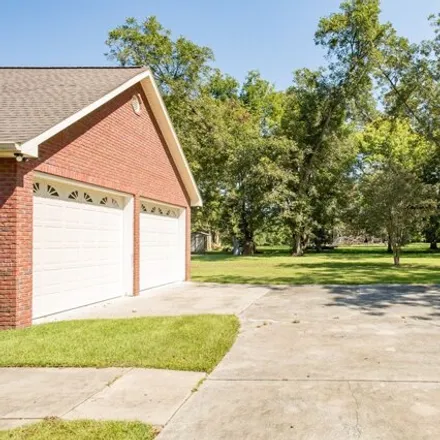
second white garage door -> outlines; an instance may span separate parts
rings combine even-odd
[[[140,220],[140,290],[143,290],[179,281],[185,280],[185,211],[178,208],[144,201],[141,205]]]

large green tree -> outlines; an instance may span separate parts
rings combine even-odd
[[[310,229],[313,195],[317,192],[319,176],[324,173],[329,159],[340,156],[338,150],[349,133],[347,122],[357,113],[350,110],[371,102],[371,95],[373,84],[372,74],[379,52],[379,48],[387,32],[387,26],[382,25],[379,20],[379,0],[353,0],[341,3],[341,11],[321,20],[315,36],[316,44],[326,49],[329,62],[328,68],[318,71],[312,71],[305,69],[296,72],[293,85],[288,91],[288,99],[283,120],[283,132],[298,145],[299,153],[292,157],[290,170],[298,175],[298,179],[292,181],[290,187],[290,195],[286,202],[285,216],[292,232],[293,250],[294,255],[301,255]]]
[[[218,71],[213,71],[208,64],[214,59],[211,49],[198,45],[183,37],[173,38],[170,30],[164,28],[155,17],[149,17],[141,22],[133,18],[128,18],[124,24],[110,31],[106,42],[109,48],[107,56],[124,66],[146,66],[150,68],[161,92],[181,143],[184,149],[201,192],[205,207],[194,212],[193,227],[208,230],[219,230],[221,218],[221,192],[224,188],[230,154],[229,130],[227,124],[228,115],[238,92],[238,83],[230,77],[224,76]],[[227,103],[223,98],[228,97]]]
[[[253,254],[255,250],[255,237],[270,221],[276,221],[280,214],[280,190],[288,176],[285,166],[287,156],[294,144],[279,134],[279,126],[282,113],[283,95],[276,91],[273,85],[262,78],[258,72],[252,70],[247,76],[234,101],[236,106],[228,114],[228,124],[230,128],[230,141],[232,146],[228,166],[227,190],[223,192],[224,206],[224,214],[229,234],[239,246],[244,254]]]
[[[407,117],[411,122],[412,128],[418,132],[440,149],[440,110],[438,104],[440,97],[440,15],[430,17],[434,32],[434,38],[417,44],[411,44],[408,39],[399,36],[391,26],[388,27],[388,34],[381,47],[381,53],[377,61],[376,76],[381,86],[381,96],[386,112],[391,115]]]
[[[323,194],[329,195],[329,187],[325,188],[322,184],[325,174],[333,168],[339,156],[338,151],[344,141],[345,131],[344,123],[345,113],[342,105],[330,109],[332,99],[331,92],[326,83],[322,72],[314,72],[306,70],[296,72],[294,85],[288,90],[285,111],[282,122],[282,132],[298,146],[290,155],[287,166],[293,176],[286,184],[284,207],[283,214],[287,224],[291,230],[294,255],[302,255],[312,228],[312,214],[316,207],[314,203]],[[320,189],[324,189],[324,193],[320,195]]]
[[[438,103],[440,99],[440,15],[432,15],[430,19],[434,32],[433,38],[417,44],[411,44],[408,39],[398,36],[394,30],[390,31],[381,51],[381,57],[377,65],[377,78],[381,88],[380,93],[386,114],[395,117],[406,117],[411,123],[411,128],[431,143],[431,149],[423,167],[422,174],[423,181],[429,184],[440,183],[440,111]],[[437,242],[440,238],[440,210],[437,208],[431,217],[429,222],[425,229],[425,235],[432,249],[437,249]],[[437,206],[440,207],[440,198],[437,198]]]
[[[210,71],[208,63],[214,59],[212,50],[207,47],[200,46],[181,36],[176,39],[172,38],[171,31],[163,27],[153,15],[140,22],[134,18],[128,18],[123,25],[117,27],[109,32],[106,43],[109,48],[108,57],[115,60],[123,66],[149,66],[163,94],[168,95],[176,94],[185,95],[191,92],[196,92],[201,81]]]
[[[431,145],[423,137],[415,133],[407,120],[380,118],[366,127],[359,137],[360,150],[363,164],[363,172],[359,179],[359,189],[361,196],[361,202],[359,206],[359,215],[364,218],[363,223],[366,227],[366,231],[377,236],[386,235],[394,257],[394,265],[399,266],[401,249],[412,238],[412,234],[424,226],[436,205],[435,200],[436,187],[425,183],[421,177],[421,172]]]
[[[122,65],[147,66],[151,69],[163,95],[167,108],[198,184],[204,201],[204,207],[193,212],[193,228],[211,231],[216,238],[220,233],[237,239],[244,253],[253,253],[255,248],[254,237],[256,232],[277,212],[274,187],[280,180],[279,164],[288,144],[277,134],[283,109],[283,93],[277,92],[272,84],[262,78],[258,71],[251,71],[241,86],[234,78],[210,67],[209,62],[213,60],[213,52],[208,48],[199,46],[183,37],[174,39],[170,31],[164,28],[154,16],[140,22],[130,17],[123,25],[109,32],[107,43],[109,47],[109,58],[114,59]]]
[[[399,266],[402,247],[411,240],[412,236],[421,225],[423,221],[433,208],[433,202],[430,198],[430,193],[428,187],[410,171],[399,165],[379,170],[364,177],[360,186],[360,190],[363,197],[363,209],[362,214],[368,218],[368,222],[371,228],[376,231],[385,230],[389,238],[394,260],[394,265]]]

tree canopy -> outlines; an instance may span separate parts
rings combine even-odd
[[[382,23],[380,17],[380,0],[348,0],[342,2],[339,10],[319,21],[315,35],[315,43],[326,51],[326,63],[316,71],[305,68],[294,71],[291,87],[279,91],[256,70],[249,71],[243,83],[212,66],[214,55],[210,48],[198,45],[183,36],[176,37],[153,16],[141,21],[131,18],[109,32],[107,56],[124,66],[148,66],[156,79],[202,195],[204,206],[193,211],[193,229],[211,232],[216,245],[229,247],[237,254],[253,254],[257,241],[290,243],[293,255],[301,256],[310,245],[319,251],[343,235],[383,239],[394,253],[394,262],[398,266],[401,246],[424,233],[434,249],[440,232],[439,196],[440,164],[440,14],[429,18],[434,33],[431,39],[416,44],[397,34],[391,23]]]

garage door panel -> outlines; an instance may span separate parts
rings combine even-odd
[[[123,210],[111,203],[112,197],[108,197],[109,203],[101,205],[93,204],[87,200],[101,201],[103,197],[97,192],[89,192],[88,200],[84,191],[76,190],[77,199],[68,199],[74,188],[61,184],[56,187],[58,197],[46,193],[47,185],[43,180],[34,194],[34,265],[33,269],[34,295],[33,314],[34,318],[123,295]]]
[[[185,235],[185,231],[181,224],[184,222],[184,214],[181,210],[150,202],[142,203],[140,218],[140,288],[142,290],[178,281],[184,280],[185,266],[185,255],[184,251]]]
[[[86,288],[79,291],[58,292],[48,297],[35,297],[33,305],[34,316],[44,316],[56,313],[66,309],[66,304],[71,302],[72,294],[75,294],[76,302],[77,303],[76,307],[80,307],[81,305],[90,304],[102,301],[102,293],[93,288]],[[113,297],[119,296],[120,292],[115,292]]]

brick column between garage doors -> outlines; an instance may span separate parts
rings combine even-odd
[[[133,295],[138,296],[140,292],[140,216],[141,200],[139,194],[134,195],[134,204],[133,202],[134,211],[133,220],[134,218],[133,233],[134,234],[133,241]]]
[[[29,326],[32,322],[32,250],[33,212],[32,172],[25,173],[25,167],[12,159],[0,159],[0,329],[4,329]]]

